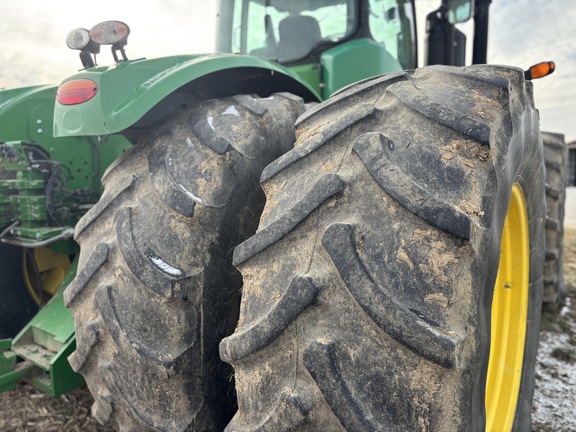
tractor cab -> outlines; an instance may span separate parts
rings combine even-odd
[[[218,51],[251,55],[274,61],[289,67],[299,74],[325,98],[340,88],[352,82],[375,75],[415,68],[417,59],[415,13],[413,0],[299,0],[290,2],[275,0],[221,0],[219,4],[217,45]]]

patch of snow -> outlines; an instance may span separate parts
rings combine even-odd
[[[572,298],[570,297],[566,297],[565,301],[565,305],[563,307],[560,312],[560,315],[563,316],[567,315],[570,311],[570,309],[572,306]]]
[[[234,105],[231,105],[226,108],[226,110],[221,114],[224,115],[233,115],[239,117],[240,115],[238,111]]]
[[[532,431],[537,432],[553,432],[576,431],[576,416],[574,412],[576,405],[576,364],[555,358],[551,354],[557,348],[573,347],[569,342],[570,337],[566,334],[547,331],[541,331],[540,340],[535,373],[536,377],[532,414]]]
[[[212,130],[216,130],[215,129],[213,125],[213,121],[215,119],[211,116],[207,116],[207,121]]]
[[[193,200],[198,203],[201,204],[203,203],[202,199],[196,196],[191,192],[184,187],[183,185],[179,184],[178,183],[178,187],[188,196]]]
[[[177,268],[170,265],[150,251],[148,251],[148,257],[153,264],[162,271],[172,276],[179,277],[184,275],[183,271]]]
[[[192,141],[190,137],[186,137],[186,143],[189,147],[194,148],[195,148],[194,143]]]

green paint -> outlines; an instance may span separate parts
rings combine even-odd
[[[12,339],[0,339],[0,393],[11,390],[16,387],[18,379],[14,379],[14,376],[16,364],[16,355],[10,350],[12,343]]]
[[[399,62],[380,44],[370,39],[355,39],[337,46],[326,51],[321,55],[320,61],[322,68],[322,77],[324,86],[322,96],[325,99],[341,88],[363,79],[387,73],[402,71],[403,69]]]
[[[321,70],[320,65],[316,64],[307,64],[305,65],[301,65],[289,67],[290,70],[295,73],[311,87],[316,93],[321,94]]]
[[[196,102],[214,97],[210,94],[191,95],[185,88],[197,79],[207,77],[216,72],[246,68],[246,75],[279,76],[290,77],[296,91],[314,97],[314,93],[304,81],[292,72],[278,64],[254,57],[229,54],[213,54],[209,55],[193,55],[168,57],[148,60],[142,59],[124,62],[112,66],[87,69],[67,79],[62,83],[81,78],[92,80],[97,84],[99,91],[91,100],[78,105],[62,105],[56,102],[54,114],[54,136],[105,135],[122,131],[131,126],[167,96],[178,90],[189,97],[196,97]],[[237,86],[224,82],[231,90],[230,95],[242,93],[242,82]]]
[[[0,393],[9,391],[15,388],[19,381],[31,377],[40,372],[33,364],[24,362],[17,364],[17,357],[15,353],[11,351],[12,341],[11,339],[0,340]]]
[[[77,137],[53,138],[53,129],[54,105],[57,86],[36,86],[0,91],[0,141],[22,141],[37,144],[48,152],[51,160],[59,162],[68,167],[70,171],[66,186],[71,190],[77,190],[81,189],[92,190],[96,188],[96,193],[101,194],[100,178],[109,164],[130,147],[131,143],[124,137],[117,135],[105,137],[106,142],[102,143],[100,137]]]

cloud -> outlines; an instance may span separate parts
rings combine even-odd
[[[541,129],[565,134],[568,142],[576,138],[576,123],[572,120],[576,103],[576,28],[574,24],[576,20],[576,4],[571,0],[558,0],[554,1],[544,0],[501,0],[493,2],[490,14],[491,20],[489,34],[489,62],[501,64],[512,64],[525,68],[541,61],[554,60],[557,67],[555,72],[548,77],[534,81],[536,106],[540,109]]]
[[[69,31],[77,27],[89,28],[102,21],[114,19],[126,22],[132,28],[127,50],[129,58],[153,57],[200,52],[210,52],[214,50],[216,11],[216,2],[192,1],[185,2],[173,0],[142,0],[137,3],[117,0],[101,0],[97,2],[82,0],[60,0],[56,3],[43,0],[23,0],[23,2],[0,2],[0,31],[2,35],[0,42],[0,89],[28,85],[55,83],[76,72],[81,66],[77,51],[70,51],[64,43]],[[98,60],[105,64],[113,62],[108,47],[102,47]]]

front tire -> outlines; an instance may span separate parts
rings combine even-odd
[[[227,431],[280,430],[398,430],[496,430],[529,430],[541,302],[545,211],[542,149],[539,143],[538,117],[532,101],[532,84],[524,81],[522,70],[485,66],[461,68],[433,67],[378,78],[355,85],[309,111],[298,120],[296,148],[265,168],[262,181],[268,199],[257,233],[235,249],[234,259],[244,278],[240,318],[236,333],[220,342],[220,356],[235,368],[239,410]],[[499,391],[507,370],[513,370],[512,391]],[[524,213],[520,231],[504,221]],[[525,235],[522,248],[504,251]],[[510,292],[518,292],[520,301],[510,301]],[[492,407],[493,400],[506,407],[503,411]],[[503,313],[511,322],[494,319]]]
[[[231,264],[232,248],[255,231],[264,200],[258,181],[262,168],[292,147],[294,138],[293,123],[304,108],[303,100],[292,95],[280,93],[264,99],[245,95],[204,102],[165,124],[115,161],[104,175],[104,193],[100,200],[77,224],[75,233],[81,249],[77,276],[64,293],[66,305],[73,313],[76,327],[77,349],[69,358],[71,366],[85,377],[95,401],[92,411],[97,420],[120,430],[189,430],[205,431],[222,429],[232,415],[235,403],[230,369],[218,359],[218,342],[232,332],[237,319],[241,278]]]

